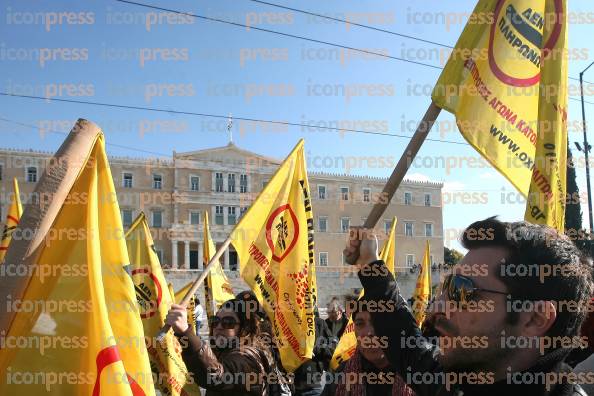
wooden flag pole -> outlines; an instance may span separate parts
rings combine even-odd
[[[382,192],[381,199],[376,202],[373,207],[363,226],[366,229],[373,229],[385,211],[397,189],[402,181],[411,164],[441,111],[441,109],[431,101],[431,103],[424,116],[387,182]],[[356,263],[359,255],[358,251],[353,254],[345,256],[346,262],[352,265]]]
[[[228,237],[217,251],[213,257],[208,263],[201,274],[194,282],[192,286],[188,291],[180,303],[180,305],[186,307],[195,293],[203,282],[213,266],[212,264],[219,259],[230,244],[232,240],[231,237]],[[162,342],[172,326],[165,324],[161,329],[157,335],[156,338],[158,342]]]

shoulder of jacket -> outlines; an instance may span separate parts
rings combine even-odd
[[[574,383],[573,388],[572,396],[588,396],[584,389],[579,385]]]

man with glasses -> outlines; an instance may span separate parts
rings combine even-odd
[[[586,395],[576,383],[594,381],[594,375],[577,378],[564,361],[571,349],[588,347],[579,333],[592,292],[591,261],[583,256],[570,240],[549,227],[520,222],[507,223],[491,218],[471,224],[463,233],[462,242],[468,253],[446,278],[426,320],[427,333],[423,335],[399,291],[394,278],[378,258],[376,237],[362,229],[354,229],[345,252],[346,258],[358,256],[359,276],[368,298],[378,302],[396,300],[395,310],[370,310],[376,334],[388,338],[386,354],[393,367],[419,396],[440,395],[531,395],[565,396]]]

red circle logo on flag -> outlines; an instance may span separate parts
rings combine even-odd
[[[537,84],[540,80],[540,70],[542,61],[557,44],[564,20],[562,0],[553,0],[555,9],[553,26],[549,37],[545,37],[545,26],[548,18],[553,16],[545,16],[543,10],[536,6],[545,2],[502,0],[498,0],[494,13],[494,18],[489,35],[488,58],[490,68],[494,75],[502,82],[510,86],[527,87]],[[563,56],[563,54],[557,54],[554,56]]]
[[[266,236],[267,244],[273,254],[271,258],[280,263],[290,252],[294,247],[297,241],[299,234],[299,227],[297,218],[290,205],[285,203],[272,212],[267,221],[266,226]]]
[[[140,315],[143,320],[154,316],[161,303],[162,297],[162,288],[156,276],[147,268],[139,268],[132,270],[132,276],[137,299],[140,309]]]

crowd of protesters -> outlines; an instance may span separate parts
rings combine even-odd
[[[593,307],[592,259],[581,253],[569,239],[549,227],[520,222],[502,222],[494,217],[471,224],[463,233],[462,244],[469,252],[448,272],[428,309],[422,328],[418,326],[405,297],[400,294],[397,281],[378,257],[378,243],[372,232],[354,227],[344,252],[346,259],[358,267],[360,280],[365,292],[362,298],[350,306],[352,312],[345,313],[341,300],[334,298],[327,306],[328,319],[322,320],[316,310],[315,328],[316,336],[313,357],[292,373],[284,371],[272,335],[271,324],[252,292],[244,292],[223,304],[214,317],[209,319],[209,343],[196,335],[188,325],[186,308],[174,304],[166,318],[178,338],[184,338],[182,356],[188,368],[208,396],[219,395],[375,396],[388,395],[424,396],[515,395],[578,396],[587,395],[579,384],[594,384],[594,372],[573,372],[571,368],[593,354],[594,319],[589,315]],[[353,322],[357,343],[353,356],[331,371],[330,361],[350,318]],[[510,276],[505,269],[510,265],[542,269],[552,267],[557,271],[526,271],[526,276]],[[573,302],[574,309],[560,309],[562,302]],[[391,310],[371,310],[371,306],[393,306]],[[486,229],[492,237],[479,239],[472,236],[483,235]]]

